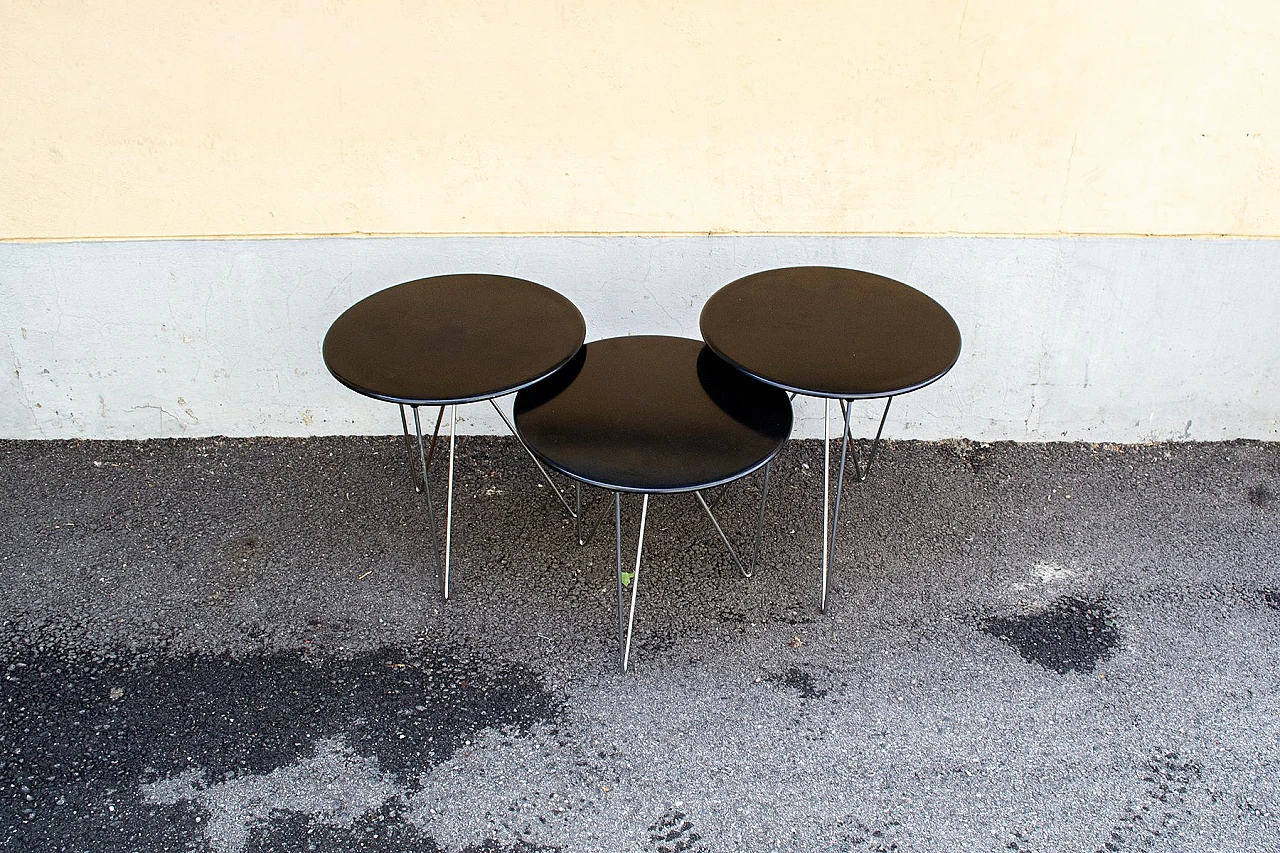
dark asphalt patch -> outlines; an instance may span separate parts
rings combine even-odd
[[[1268,507],[1275,502],[1276,498],[1275,494],[1265,485],[1261,484],[1256,484],[1248,490],[1248,501],[1255,506],[1262,507]]]
[[[1280,610],[1280,589],[1264,589],[1259,591],[1259,598],[1264,604],[1273,609]]]
[[[1100,661],[1110,656],[1118,644],[1120,636],[1114,617],[1104,604],[1067,596],[1057,599],[1042,611],[1014,616],[993,616],[983,620],[981,630],[1010,644],[1026,660],[1062,674],[1073,671],[1092,672]]]
[[[308,815],[293,813],[274,814],[268,825],[253,828],[244,853],[271,853],[275,851],[341,851],[345,853],[442,853],[446,850],[404,818],[402,803],[393,801],[386,804],[380,810],[363,815],[347,828],[313,821]],[[505,846],[490,839],[479,845],[468,845],[459,853],[558,853],[562,848],[536,845],[524,841]]]
[[[817,687],[813,678],[812,674],[798,667],[793,666],[781,673],[770,674],[766,677],[768,681],[797,692],[804,699],[818,699],[826,696],[828,691]]]
[[[418,774],[447,759],[482,728],[503,727],[521,731],[557,720],[562,705],[533,670],[478,657],[461,648],[371,651],[350,659],[314,660],[297,651],[242,657],[192,655],[133,661],[120,657],[92,660],[42,642],[16,642],[0,664],[4,677],[0,720],[0,846],[23,850],[127,849],[140,852],[182,849],[200,835],[199,810],[187,803],[168,806],[143,801],[140,785],[197,768],[212,782],[271,772],[313,754],[320,739],[340,736],[357,755],[376,757],[379,767],[412,788]]]

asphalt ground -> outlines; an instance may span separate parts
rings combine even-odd
[[[738,575],[707,519],[688,495],[651,501],[631,672],[617,672],[612,500],[587,491],[587,516],[609,514],[586,546],[513,439],[466,437],[459,444],[452,600],[441,602],[422,497],[412,493],[399,437],[118,442],[0,442],[0,849],[28,851],[845,851],[1276,851],[1280,842],[1280,444],[1036,445],[892,442],[846,500],[827,613],[818,613],[821,444],[791,441],[776,463],[761,568],[750,581]],[[717,495],[720,521],[741,542],[753,528],[761,481],[752,476]],[[624,545],[633,560],[640,499],[624,500]]]

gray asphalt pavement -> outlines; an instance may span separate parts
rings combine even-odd
[[[0,442],[0,849],[22,851],[888,851],[1274,851],[1280,848],[1280,445],[1247,442],[1134,446],[888,443],[870,480],[849,490],[827,614],[818,613],[821,444],[792,441],[777,462],[761,571],[743,580],[691,497],[660,498],[651,504],[631,673],[616,672],[612,511],[586,547],[513,439],[467,437],[460,442],[452,601],[441,603],[422,499],[411,492],[399,437],[118,442]],[[727,487],[717,510],[730,535],[746,540],[755,520],[758,477]],[[633,556],[640,499],[624,503],[624,538]],[[586,493],[589,515],[612,507],[604,493]]]

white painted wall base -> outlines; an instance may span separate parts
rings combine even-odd
[[[395,407],[365,400],[333,381],[320,358],[320,342],[331,320],[370,292],[413,278],[449,272],[485,271],[527,277],[563,292],[582,309],[591,339],[630,333],[664,333],[697,337],[700,306],[717,287],[749,272],[784,265],[827,264],[864,269],[897,278],[929,293],[954,314],[965,340],[957,367],[942,382],[896,401],[885,435],[901,438],[1138,441],[1162,439],[1280,438],[1280,286],[1280,241],[1103,238],[725,237],[465,237],[346,238],[0,244],[0,436],[8,438],[141,438],[162,436],[372,434],[399,431]],[[486,404],[459,409],[460,432],[501,432],[501,423]],[[821,436],[821,404],[808,401],[799,405],[796,437]],[[874,429],[876,403],[859,405],[863,432]]]

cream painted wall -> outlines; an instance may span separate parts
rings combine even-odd
[[[1250,0],[1080,0],[1028,3],[1022,0],[816,0],[806,3],[670,2],[391,2],[387,0],[127,0],[40,2],[6,0],[0,14],[0,239],[379,233],[655,233],[734,232],[1280,235],[1280,4]]]

